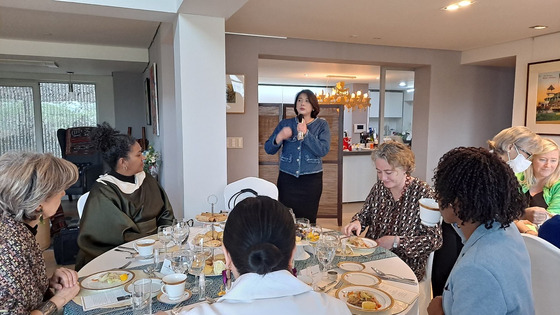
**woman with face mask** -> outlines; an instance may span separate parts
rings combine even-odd
[[[529,203],[529,207],[525,209],[525,213],[533,213],[532,221],[528,220],[519,220],[516,224],[521,233],[527,233],[537,235],[536,229],[531,224],[537,225],[541,224],[552,215],[560,214],[560,169],[558,166],[560,155],[560,151],[558,145],[552,139],[543,139],[543,151],[533,155],[532,162],[532,166],[519,175],[518,173],[518,178],[521,183],[522,190],[527,196]]]

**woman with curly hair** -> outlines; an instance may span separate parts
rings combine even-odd
[[[109,172],[98,179],[92,188],[86,202],[80,221],[80,233],[78,238],[79,252],[77,257],[76,270],[80,270],[85,264],[108,250],[125,243],[139,238],[157,233],[158,225],[172,225],[174,217],[172,207],[164,190],[154,178],[143,170],[145,157],[143,156],[141,147],[137,141],[129,135],[121,134],[106,123],[93,130],[92,139],[102,153],[103,159],[110,168]]]
[[[464,246],[444,288],[443,296],[438,296],[433,299],[428,308],[429,315],[450,314],[534,314],[530,269],[525,266],[531,265],[529,256],[521,236],[512,222],[522,214],[526,204],[526,200],[520,191],[518,181],[511,169],[501,158],[485,149],[460,147],[450,151],[441,158],[435,172],[434,179],[436,195],[444,221],[453,225],[464,241]]]

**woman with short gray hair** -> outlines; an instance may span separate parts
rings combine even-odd
[[[56,213],[66,189],[78,179],[78,171],[75,164],[49,154],[25,152],[10,152],[0,156],[0,267],[0,312],[24,314],[52,314],[62,307],[79,293],[80,288],[77,282],[77,272],[62,267],[55,271],[52,277],[48,279],[41,249],[35,239],[38,224]]]

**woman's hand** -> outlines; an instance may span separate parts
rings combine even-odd
[[[56,290],[60,290],[64,288],[69,288],[77,286],[78,275],[76,271],[65,268],[56,269],[53,275],[49,281],[49,286]],[[79,292],[79,287],[78,290]]]
[[[428,306],[427,311],[429,315],[444,315],[444,313],[442,303],[442,296],[437,296],[435,297],[434,297]]]
[[[349,236],[353,234],[358,235],[361,231],[361,224],[359,220],[354,220],[356,221],[353,221],[344,227],[343,232],[346,236]]]
[[[376,240],[377,244],[382,247],[389,250],[393,248],[393,244],[395,240],[395,236],[391,235],[387,235],[382,237],[381,237]]]
[[[275,140],[276,144],[280,144],[283,140],[290,138],[292,135],[292,129],[289,127],[284,127],[284,128],[280,130],[280,131],[277,135]]]
[[[303,122],[297,124],[297,129],[298,133],[301,132],[304,134],[307,133],[307,125],[304,119],[303,118]]]
[[[546,209],[542,207],[538,207],[534,206],[536,207],[530,207],[525,209],[525,214],[524,219],[526,219],[537,225],[542,224],[547,218],[548,220],[548,213]]]
[[[56,290],[55,294],[50,300],[58,306],[56,307],[60,310],[62,309],[64,305],[74,298],[80,291],[80,287],[79,285],[75,285],[71,287],[66,287],[59,290]]]
[[[535,225],[528,220],[515,220],[514,222],[520,233],[524,233],[533,235],[538,236],[538,234],[536,231],[536,225]],[[533,227],[535,228],[530,228]]]

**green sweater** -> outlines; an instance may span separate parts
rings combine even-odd
[[[558,181],[550,187],[543,187],[543,197],[545,201],[548,206],[546,210],[550,213],[555,215],[560,213],[560,181]],[[528,186],[522,185],[522,190],[524,194],[531,188]],[[521,182],[524,178],[524,173],[518,173],[517,176]]]
[[[172,207],[164,190],[151,175],[142,172],[135,175],[136,184],[129,183],[121,181],[110,175],[101,176],[92,188],[86,202],[80,221],[80,232],[78,238],[79,251],[76,264],[76,270],[80,270],[84,265],[96,257],[113,248],[133,240],[157,233],[157,227],[163,225],[171,225],[174,218]]]

